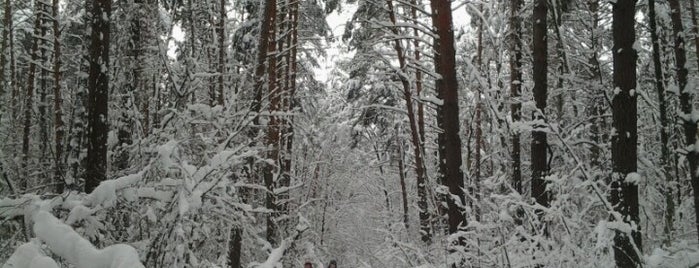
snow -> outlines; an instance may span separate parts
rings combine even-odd
[[[123,268],[134,267],[132,268],[144,267],[140,262],[138,254],[134,248],[130,246],[122,244],[113,245],[100,250],[93,246],[90,242],[83,238],[69,226],[65,224],[48,212],[44,211],[38,211],[34,216],[34,231],[38,239],[46,243],[52,252],[79,268]],[[40,260],[41,263],[47,263],[47,260]]]
[[[39,241],[33,240],[18,247],[2,267],[3,268],[54,268],[54,267],[58,268],[58,266],[53,260],[49,258],[44,254],[40,248]]]
[[[638,185],[642,182],[642,178],[640,174],[635,172],[634,172],[627,174],[627,175],[624,182]]]
[[[650,255],[645,256],[647,267],[654,268],[686,267],[697,267],[699,264],[699,250],[696,245],[689,246],[681,242],[672,247],[665,249],[655,248]]]
[[[110,180],[102,181],[98,187],[94,189],[92,193],[88,196],[84,202],[86,206],[95,207],[99,206],[104,207],[113,207],[116,203],[117,198],[116,191],[124,189],[135,184],[141,180],[147,168],[145,168],[137,173],[124,176],[116,179]]]

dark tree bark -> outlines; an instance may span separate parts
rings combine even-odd
[[[110,17],[112,4],[111,0],[93,0],[89,9],[91,12],[91,28],[89,54],[88,93],[88,128],[87,159],[85,175],[85,192],[90,193],[98,186],[100,182],[106,180],[107,164],[107,152],[108,118],[109,68]]]
[[[697,122],[692,118],[693,108],[693,95],[687,88],[688,69],[686,67],[686,55],[684,35],[684,28],[682,23],[681,6],[679,0],[668,0],[671,10],[670,16],[673,26],[673,36],[675,40],[674,47],[677,76],[677,80],[680,94],[681,118],[687,147],[693,147],[697,139]],[[699,175],[697,171],[699,164],[699,149],[694,149],[687,152],[686,157],[688,161],[692,187],[694,191],[695,215],[699,216],[699,194],[695,194],[699,191]],[[696,220],[696,227],[699,232],[699,220]]]
[[[513,123],[521,122],[521,94],[522,74],[521,70],[522,64],[522,30],[520,14],[522,4],[522,0],[511,0],[510,27],[511,37],[510,76],[511,115]],[[523,194],[521,172],[521,154],[520,135],[519,130],[513,130],[511,137],[512,149],[511,153],[512,163],[512,186],[519,194]]]
[[[41,156],[39,163],[42,168],[46,163],[42,160],[46,158],[49,146],[47,111],[47,89],[48,65],[47,50],[48,46],[47,42],[48,38],[46,37],[47,31],[48,14],[50,14],[49,7],[46,2],[40,1],[38,5],[34,7],[40,11],[36,14],[41,17],[39,43],[40,60],[39,85],[38,89],[39,99],[37,106],[39,113],[38,120],[39,118],[39,127],[40,137],[39,148]]]
[[[10,42],[9,38],[12,25],[12,9],[11,5],[10,0],[4,0],[4,13],[2,37],[1,41],[0,50],[0,96],[4,96],[6,89],[6,85],[11,84],[7,82],[5,76],[7,62],[6,51]]]
[[[472,205],[473,212],[476,221],[480,222],[481,220],[480,206],[481,196],[481,176],[482,164],[481,151],[483,146],[482,115],[482,99],[483,89],[480,85],[476,87],[476,103],[474,119],[475,126],[474,167],[472,181],[469,187],[473,189],[471,193],[475,200]],[[479,18],[477,18],[477,43],[476,68],[488,70],[483,64],[483,21]],[[481,3],[479,6],[479,12],[483,13],[483,7]]]
[[[63,118],[63,113],[62,106],[63,100],[61,90],[62,75],[61,70],[61,54],[60,31],[58,16],[59,0],[53,0],[52,5],[53,28],[54,38],[53,43],[54,47],[53,58],[53,73],[54,83],[53,87],[54,103],[54,143],[55,147],[54,162],[54,181],[56,183],[56,193],[63,193],[65,182],[63,178],[64,177],[63,166],[63,150],[64,146],[63,142],[65,133]]]
[[[694,38],[695,48],[695,53],[699,54],[699,27],[697,19],[695,3],[697,1],[689,1],[690,3],[690,8],[691,18],[693,25]],[[698,55],[697,57],[697,65],[699,69],[699,57]]]
[[[404,162],[405,158],[404,150],[402,140],[401,142],[398,138],[397,141],[400,145],[398,149],[398,161],[399,177],[399,181],[401,189],[401,193],[403,213],[403,223],[406,230],[409,230],[409,211],[407,191],[406,180],[406,170]],[[425,234],[421,234],[423,239]]]
[[[18,117],[17,115],[18,111],[17,110],[18,106],[17,103],[19,96],[19,87],[17,86],[16,67],[14,47],[14,31],[9,31],[8,35],[9,57],[10,73],[9,80],[11,84],[10,88],[11,92],[11,114],[13,121],[13,127]],[[9,22],[10,23],[6,24],[9,29],[13,29],[12,14],[12,8],[10,0],[6,0],[6,11],[5,16],[10,15]]]
[[[655,84],[657,92],[659,108],[659,119],[661,126],[659,133],[660,137],[661,147],[660,164],[667,183],[664,187],[664,191],[666,204],[665,222],[664,231],[666,238],[666,243],[670,242],[672,237],[675,208],[672,192],[673,177],[670,175],[671,169],[670,155],[668,139],[668,123],[665,96],[664,79],[662,68],[660,50],[660,43],[657,31],[655,5],[655,0],[648,0],[648,15],[652,44]]]
[[[280,97],[277,80],[277,73],[276,28],[276,17],[277,13],[276,0],[269,0],[266,4],[271,6],[270,15],[268,19],[270,22],[267,50],[268,58],[267,74],[269,101],[269,109],[270,115],[267,130],[267,138],[266,143],[268,147],[267,158],[274,163],[278,163],[279,159],[279,150],[280,138],[279,119],[277,114],[280,110]],[[264,184],[267,189],[266,198],[266,208],[273,212],[267,216],[266,239],[275,247],[277,242],[277,229],[274,222],[274,218],[277,214],[276,197],[274,193],[275,185],[275,165],[267,164],[264,168]]]
[[[533,91],[535,104],[537,109],[534,113],[534,128],[532,132],[531,154],[532,168],[531,196],[535,198],[536,202],[545,207],[549,207],[550,203],[550,193],[546,190],[547,184],[544,177],[548,174],[547,155],[547,141],[545,117],[545,113],[547,102],[547,76],[548,58],[547,25],[547,0],[536,0],[534,5],[533,16],[533,74],[534,86]],[[543,211],[540,210],[536,213],[541,221],[543,218]]]
[[[29,154],[31,123],[31,115],[33,107],[35,86],[36,64],[38,58],[39,50],[38,46],[39,42],[37,37],[40,34],[41,20],[38,10],[36,9],[34,29],[34,33],[32,37],[31,60],[29,64],[27,88],[25,99],[24,122],[22,146],[22,156],[23,156],[21,169],[24,174],[24,178],[20,180],[18,187],[20,191],[26,190],[29,185],[28,180],[30,179],[29,174],[27,171],[29,162]],[[40,4],[38,0],[35,3],[37,9]]]
[[[226,12],[226,0],[221,0],[220,3],[219,24],[217,28],[218,34],[218,72],[219,74],[218,81],[217,104],[223,106],[224,104],[224,74],[226,70],[226,41],[225,28],[227,15]]]
[[[260,30],[260,37],[258,41],[258,47],[255,71],[255,97],[250,108],[254,114],[253,124],[256,129],[260,126],[259,115],[261,109],[263,92],[265,81],[265,62],[267,62],[268,42],[270,34],[270,30],[273,26],[273,19],[274,15],[273,13],[276,7],[276,0],[266,0],[264,5]],[[256,131],[250,132],[255,133]]]
[[[633,46],[636,39],[634,24],[635,6],[637,0],[618,0],[613,6],[613,20],[612,24],[613,38],[613,68],[614,96],[612,101],[613,117],[613,130],[611,139],[612,147],[612,169],[611,203],[618,216],[613,219],[633,226],[630,237],[626,232],[617,231],[614,240],[614,254],[617,267],[636,267],[640,265],[641,236],[639,220],[638,187],[635,181],[626,178],[633,174],[637,171],[637,101],[635,92],[636,86],[636,67],[637,53]]]
[[[607,121],[602,117],[606,107],[605,94],[603,87],[598,51],[598,39],[596,34],[599,26],[599,0],[592,0],[588,2],[588,7],[592,17],[592,21],[590,31],[591,54],[588,59],[588,69],[592,83],[598,85],[593,88],[593,93],[590,100],[591,104],[590,115],[593,117],[590,132],[591,140],[595,143],[590,149],[591,166],[601,170],[604,157],[602,156],[600,147],[604,140],[603,128]]]
[[[442,137],[438,139],[440,169],[439,170],[442,182],[448,189],[449,195],[447,199],[448,231],[451,235],[457,232],[467,224],[462,208],[457,204],[465,204],[465,200],[463,172],[461,168],[462,163],[461,150],[461,142],[459,131],[458,83],[456,78],[454,38],[451,8],[451,2],[447,0],[430,0],[432,12],[432,25],[438,38],[435,42],[435,70],[441,77],[435,82],[438,97],[444,102],[437,109],[438,126],[442,132]],[[457,242],[462,245],[466,243],[461,239]]]
[[[411,142],[412,140],[415,160],[416,181],[418,190],[418,203],[421,239],[424,243],[430,243],[432,239],[432,234],[430,226],[427,197],[426,181],[424,167],[420,138],[416,116],[414,109],[412,92],[410,86],[410,82],[407,76],[408,73],[406,56],[400,40],[396,39],[394,42],[394,50],[396,51],[401,72],[399,75],[403,91],[403,96],[406,103],[407,114],[410,126]],[[389,18],[393,24],[391,30],[395,36],[400,36],[398,29],[392,0],[387,0]]]

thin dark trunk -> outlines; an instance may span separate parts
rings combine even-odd
[[[58,16],[59,0],[53,0],[52,6],[53,26],[54,38],[53,67],[54,85],[53,89],[54,101],[54,129],[55,153],[54,180],[57,184],[56,189],[56,193],[63,193],[64,187],[63,160],[63,140],[65,133],[63,118],[63,112],[62,107],[63,99],[61,95],[61,82],[62,78],[61,69],[61,54],[60,31]]]
[[[46,156],[48,151],[48,145],[49,139],[48,134],[47,109],[47,80],[48,72],[46,71],[48,68],[47,48],[48,46],[46,41],[47,25],[47,5],[42,0],[41,4],[34,7],[39,9],[39,14],[36,16],[40,16],[41,20],[39,44],[40,58],[41,65],[40,65],[39,88],[38,87],[39,99],[38,107],[39,115],[40,144],[41,160],[39,162],[42,169],[45,164],[43,160]]]
[[[275,9],[274,5],[276,5],[276,0],[266,0],[263,8],[262,21],[260,28],[260,36],[258,43],[257,59],[255,73],[255,96],[251,105],[251,109],[254,115],[253,123],[255,128],[259,128],[260,124],[259,115],[261,110],[263,91],[263,87],[265,83],[265,62],[267,62],[268,42],[270,34],[270,30],[273,26],[273,13]],[[255,137],[257,131],[253,130],[250,135]]]
[[[28,180],[30,180],[28,169],[29,159],[29,154],[31,122],[31,115],[34,99],[33,101],[35,86],[36,63],[38,58],[39,49],[38,48],[38,38],[36,38],[40,33],[41,18],[37,9],[35,15],[34,33],[31,38],[32,42],[31,55],[31,61],[29,64],[27,88],[25,99],[24,122],[22,149],[22,156],[23,156],[21,169],[24,174],[24,178],[20,180],[18,187],[21,192],[27,189],[29,185]],[[35,4],[36,9],[40,4],[38,0],[37,0]]]
[[[660,166],[667,183],[664,188],[665,199],[666,203],[665,221],[664,232],[666,237],[665,242],[669,244],[672,238],[675,208],[672,191],[674,182],[673,176],[670,175],[670,155],[668,139],[668,123],[665,97],[664,78],[662,68],[661,59],[656,21],[657,16],[655,12],[655,0],[648,0],[648,15],[652,44],[655,82],[658,98],[660,122],[661,126],[659,131],[661,146]]]
[[[229,261],[229,268],[241,268],[241,262],[242,240],[242,229],[238,228],[233,228],[230,235],[231,239],[229,243],[228,259]]]
[[[617,231],[614,240],[614,255],[617,266],[623,268],[640,266],[641,239],[638,197],[638,185],[633,180],[637,170],[637,98],[633,91],[636,89],[636,64],[637,56],[634,44],[636,40],[634,20],[636,0],[618,0],[613,6],[613,20],[612,24],[613,38],[613,70],[613,76],[615,92],[612,102],[613,116],[612,151],[612,166],[611,204],[620,217],[612,219],[631,225],[630,237],[627,232]]]
[[[399,175],[403,210],[403,223],[406,230],[409,230],[409,212],[407,192],[405,171],[406,172],[405,168],[404,159],[405,158],[404,149],[401,141],[398,141],[401,145],[398,152],[399,156],[398,159]]]
[[[226,10],[226,0],[221,0],[220,3],[219,24],[218,27],[218,38],[219,44],[218,53],[218,74],[219,72],[218,81],[217,104],[223,106],[224,104],[224,74],[226,70],[226,43],[225,28],[227,15]]]
[[[534,7],[533,16],[532,20],[535,22],[533,26],[533,74],[534,86],[533,91],[536,108],[534,115],[535,124],[532,133],[531,151],[532,173],[531,194],[537,203],[545,207],[549,207],[550,203],[550,194],[547,190],[547,182],[544,180],[549,168],[547,164],[547,149],[548,145],[547,141],[545,115],[547,100],[547,67],[548,63],[547,40],[547,0],[536,0]],[[538,219],[543,221],[543,210],[537,210]]]
[[[473,212],[477,222],[481,222],[480,208],[481,190],[480,185],[482,166],[481,152],[483,143],[482,130],[482,102],[481,95],[483,94],[483,90],[481,86],[476,86],[477,89],[475,93],[476,102],[474,124],[475,122],[474,168],[472,182],[473,190],[471,194],[475,201],[473,205]],[[480,69],[485,68],[483,64],[483,21],[479,18],[477,18],[478,29],[477,38],[477,43],[476,68]],[[482,3],[479,7],[479,12],[483,12]]]
[[[399,74],[403,90],[403,96],[406,103],[407,114],[409,119],[411,139],[413,146],[415,160],[416,180],[418,191],[418,203],[421,238],[423,242],[430,243],[432,239],[432,234],[430,226],[427,196],[426,182],[419,130],[414,109],[412,92],[410,88],[410,83],[407,76],[407,63],[402,44],[399,40],[394,40],[394,48],[397,54],[401,74]],[[389,13],[389,17],[392,23],[391,30],[395,36],[400,36],[397,26],[392,0],[387,0],[388,9]]]
[[[88,130],[87,159],[85,177],[85,192],[90,193],[98,186],[100,182],[106,180],[107,164],[107,134],[109,130],[107,125],[108,111],[109,78],[108,74],[109,66],[110,18],[112,4],[110,0],[96,0],[92,2],[91,15],[92,13],[89,58],[88,87]]]
[[[521,70],[522,64],[522,38],[521,40],[522,30],[520,14],[522,4],[522,0],[511,0],[510,23],[512,41],[511,45],[510,68],[510,74],[511,117],[514,124],[521,121],[521,94],[522,74]],[[512,163],[512,185],[516,193],[523,194],[521,172],[521,154],[520,135],[519,130],[512,130],[511,141],[512,139],[512,149],[511,153]],[[521,219],[517,221],[521,224]]]
[[[12,83],[7,83],[5,76],[7,60],[6,51],[10,42],[9,38],[12,25],[12,9],[11,5],[10,0],[5,0],[4,5],[4,15],[2,37],[0,49],[0,97],[4,97],[7,85]],[[5,108],[3,104],[3,109]]]
[[[510,21],[510,30],[512,39],[510,49],[510,78],[511,116],[513,124],[520,122],[522,117],[521,112],[522,64],[522,51],[523,47],[522,40],[522,21],[520,15],[522,7],[522,0],[511,0]],[[520,131],[517,129],[511,129],[511,139],[512,147],[511,151],[512,169],[512,181],[511,179],[512,188],[520,195],[524,194],[522,182],[521,161],[521,148]],[[523,224],[524,211],[522,208],[518,208],[514,218],[517,225]]]

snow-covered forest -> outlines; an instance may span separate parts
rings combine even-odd
[[[697,0],[15,0],[0,0],[0,262],[3,268],[280,267],[330,268],[333,259],[339,267],[623,267],[699,267],[699,97],[699,28]]]

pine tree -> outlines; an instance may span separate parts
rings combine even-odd
[[[109,129],[107,120],[108,116],[109,70],[110,18],[112,5],[111,0],[96,0],[90,3],[91,18],[90,25],[91,29],[89,52],[88,103],[87,161],[85,175],[85,192],[90,193],[98,186],[100,182],[106,180],[107,166],[107,137]]]
[[[636,267],[640,265],[641,235],[640,228],[638,186],[634,177],[638,176],[637,172],[637,103],[635,91],[637,87],[636,82],[636,67],[637,53],[633,45],[636,40],[634,15],[635,11],[636,0],[619,0],[613,6],[612,32],[613,36],[613,71],[614,93],[612,101],[613,119],[613,130],[611,135],[612,147],[612,169],[611,204],[614,209],[613,219],[629,225],[630,233],[617,230],[614,239],[614,255],[617,266],[623,268]]]

